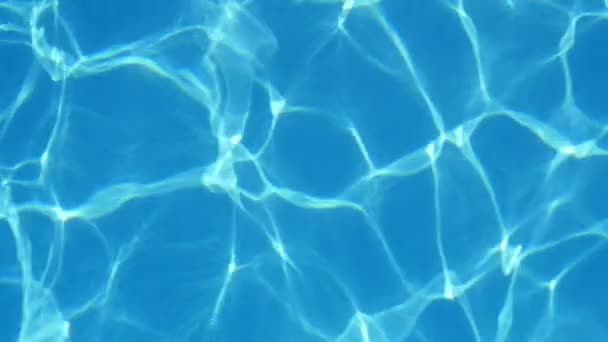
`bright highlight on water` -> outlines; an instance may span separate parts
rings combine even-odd
[[[0,341],[33,342],[259,341],[266,342],[535,342],[608,341],[608,200],[608,6],[606,0],[185,0],[57,1],[9,0],[0,3]]]

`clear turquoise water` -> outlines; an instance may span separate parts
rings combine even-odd
[[[27,1],[0,1],[0,341],[38,342],[81,341],[238,341],[439,342],[606,341],[608,337],[608,278],[605,272],[608,261],[608,96],[608,8],[603,1],[345,0],[260,0],[238,1],[183,0]]]

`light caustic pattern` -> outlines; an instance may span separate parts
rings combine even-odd
[[[0,340],[11,341],[604,341],[608,338],[606,276],[608,225],[608,99],[606,95],[608,14],[605,1],[516,0],[504,1],[332,1],[10,1],[0,3]]]

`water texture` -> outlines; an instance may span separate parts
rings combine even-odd
[[[0,1],[0,341],[37,342],[255,341],[316,342],[483,342],[602,342],[608,340],[608,42],[608,3],[603,0],[120,0]]]

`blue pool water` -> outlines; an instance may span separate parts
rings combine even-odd
[[[556,342],[608,340],[608,200],[608,63],[608,3],[600,0],[409,0],[107,0],[103,1],[7,0],[0,2],[0,341],[39,342],[273,341],[288,342]]]

